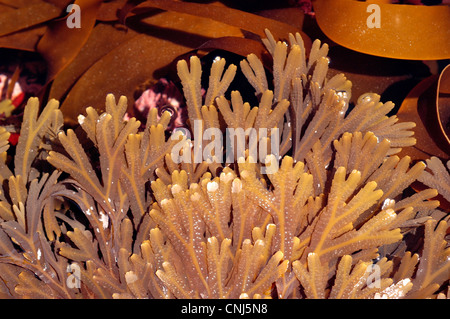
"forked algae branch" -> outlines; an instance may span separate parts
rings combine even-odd
[[[378,94],[370,93],[360,96],[355,106],[350,105],[351,83],[342,73],[328,78],[328,45],[315,40],[310,52],[306,52],[300,34],[289,34],[288,42],[278,41],[266,30],[265,46],[272,57],[273,82],[268,79],[263,64],[255,54],[248,55],[238,66],[254,89],[257,105],[244,101],[242,92],[228,90],[239,68],[218,57],[211,67],[208,86],[202,89],[202,66],[199,57],[179,61],[177,66],[188,113],[185,134],[175,130],[170,137],[171,113],[150,109],[144,126],[135,117],[127,118],[127,98],[107,95],[105,112],[89,107],[78,118],[80,128],[63,130],[63,117],[57,101],[51,99],[40,113],[38,98],[30,98],[26,106],[19,140],[13,157],[7,157],[9,132],[0,127],[0,177],[2,184],[0,199],[0,295],[8,298],[449,298],[450,260],[448,213],[439,208],[438,193],[449,200],[448,185],[439,181],[450,180],[448,169],[436,159],[414,163],[409,158],[396,155],[401,149],[415,145],[412,122],[399,122],[396,116],[387,116],[395,104],[381,102]],[[204,138],[208,129],[241,130],[241,139],[213,147],[220,137],[216,135]],[[225,161],[227,148],[246,145],[244,154]],[[408,191],[416,179],[431,187],[417,192]],[[196,147],[212,156],[198,162],[193,159]],[[280,142],[276,153],[270,143],[275,139]],[[252,148],[268,150],[263,157]],[[273,164],[278,169],[262,171]],[[202,124],[195,130],[194,122]]]

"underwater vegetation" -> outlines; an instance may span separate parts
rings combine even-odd
[[[417,146],[416,123],[402,120],[394,113],[395,103],[382,101],[380,95],[370,92],[354,97],[353,84],[343,73],[330,72],[329,45],[319,40],[311,41],[300,32],[282,32],[284,25],[278,25],[277,33],[263,29],[260,43],[252,38],[245,49],[260,48],[264,51],[243,54],[238,63],[232,63],[218,54],[207,64],[197,52],[178,57],[174,66],[180,86],[164,78],[142,89],[134,104],[125,95],[103,94],[104,104],[87,107],[80,95],[83,88],[101,79],[90,79],[72,86],[57,67],[49,69],[50,79],[67,83],[50,88],[49,98],[29,97],[21,110],[14,111],[10,99],[3,105],[10,113],[5,118],[20,117],[19,127],[13,133],[5,126],[0,126],[0,297],[5,298],[390,298],[450,298],[450,216],[447,204],[450,200],[450,162],[436,156],[423,159],[404,155],[404,151]],[[176,12],[195,10],[198,4],[167,1]],[[165,7],[158,1],[147,1],[140,6]],[[140,35],[134,34],[128,41],[133,47]],[[53,96],[60,94],[67,113]],[[441,76],[439,84],[444,87],[448,77]],[[18,135],[14,144],[10,139],[12,134]]]

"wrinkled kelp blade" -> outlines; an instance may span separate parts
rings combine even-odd
[[[343,46],[357,51],[378,56],[403,59],[422,60],[434,60],[450,58],[450,42],[443,39],[450,39],[450,6],[424,6],[391,4],[383,3],[377,4],[375,9],[370,7],[368,3],[359,1],[337,0],[318,0],[313,3],[318,24],[322,30],[330,39]],[[372,22],[379,19],[380,23],[379,27],[372,26]]]
[[[38,44],[37,51],[43,55],[47,62],[48,68],[47,81],[50,81],[75,58],[87,40],[94,26],[98,9],[101,3],[101,0],[77,0],[74,4],[78,5],[80,9],[71,13],[65,18],[54,22],[50,24],[48,29]],[[69,27],[68,22],[72,14],[75,20],[78,13],[80,21],[80,27]]]
[[[0,36],[6,35],[14,32],[19,31],[55,18],[60,14],[60,9],[44,1],[35,2],[35,1],[30,5],[13,10],[5,9],[8,7],[2,7],[2,11],[0,13]]]
[[[269,27],[271,31],[277,38],[283,38],[290,33],[294,34],[300,32],[305,43],[305,47],[308,52],[311,46],[311,41],[308,36],[292,25],[246,12],[226,7],[210,4],[203,4],[191,3],[168,0],[148,0],[133,8],[128,8],[128,12],[123,12],[123,19],[129,15],[129,11],[133,9],[137,12],[145,12],[152,8],[155,8],[189,14],[202,17],[207,17],[211,19],[249,31],[263,37],[265,37],[264,30]]]

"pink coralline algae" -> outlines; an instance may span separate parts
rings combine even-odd
[[[6,99],[10,99],[12,103],[15,107],[19,107],[25,99],[31,96],[36,96],[42,88],[42,84],[36,80],[35,76],[31,76],[23,75],[22,72],[15,83],[11,83],[13,76],[15,71],[18,66],[16,64],[12,64],[12,65],[0,67],[0,101]],[[24,67],[32,67],[32,63],[30,63]],[[14,85],[12,89],[8,86]]]
[[[10,133],[9,141],[11,145],[16,145],[18,140],[19,134],[17,131],[20,126],[23,103],[28,97],[37,95],[42,87],[34,78],[22,74],[15,80],[13,78],[19,74],[13,74],[19,70],[16,65],[11,65],[2,68],[0,72],[0,102],[10,100],[7,104],[4,104],[0,109],[0,125],[7,128]]]
[[[11,100],[12,104],[17,107],[21,104],[24,98],[24,93],[19,83],[15,82],[13,90],[12,88]],[[7,92],[10,82],[10,81],[9,77],[5,74],[0,74],[0,100],[3,100],[7,98]]]
[[[183,102],[183,96],[174,83],[162,77],[158,82],[143,92],[141,96],[136,100],[133,111],[135,117],[144,122],[147,117],[149,110],[156,108],[158,109],[158,120],[163,113],[163,112],[167,111],[171,113],[171,120],[167,128],[170,131],[176,128],[186,126],[187,114],[187,110],[185,105]]]

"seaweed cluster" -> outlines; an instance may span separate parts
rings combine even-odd
[[[177,68],[186,101],[190,134],[166,134],[172,117],[169,111],[159,114],[156,108],[149,110],[145,126],[135,118],[124,119],[127,112],[127,98],[107,95],[105,112],[89,107],[78,118],[79,128],[63,130],[63,116],[56,100],[50,100],[41,113],[38,98],[30,98],[25,108],[20,136],[12,158],[8,156],[8,132],[0,127],[0,175],[2,186],[0,201],[0,295],[7,298],[439,298],[449,297],[450,259],[448,212],[441,210],[435,197],[439,194],[449,200],[450,174],[437,158],[429,159],[427,171],[425,162],[412,163],[411,158],[396,156],[401,149],[415,144],[411,122],[399,122],[396,116],[387,116],[395,104],[381,102],[378,95],[371,92],[360,97],[355,105],[350,104],[351,84],[342,73],[328,78],[328,46],[316,40],[308,53],[299,34],[290,34],[288,42],[278,41],[267,30],[263,42],[272,58],[273,81],[268,80],[263,64],[254,53],[240,62],[240,68],[253,88],[258,102],[256,106],[244,101],[240,91],[227,92],[239,68],[218,57],[212,65],[206,92],[202,92],[202,66],[198,57],[178,61]],[[223,160],[233,143],[218,143],[218,135],[207,136],[207,129],[254,131],[257,139],[244,135],[245,152],[229,161]],[[433,188],[411,193],[410,186],[416,179]],[[197,149],[211,156],[201,161],[194,160]],[[279,141],[279,147],[275,152],[272,141]]]

